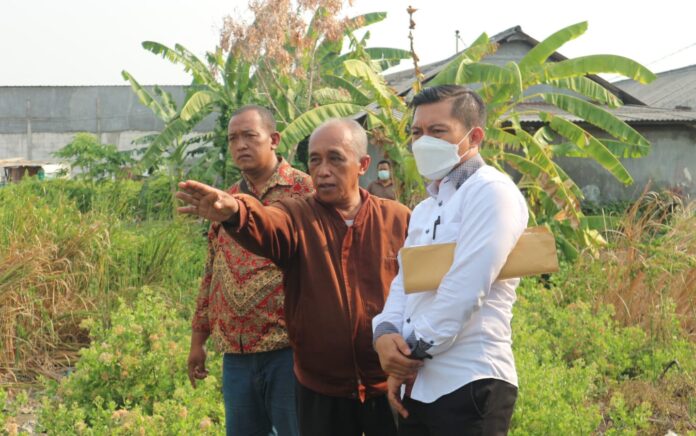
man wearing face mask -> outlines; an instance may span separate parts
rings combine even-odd
[[[402,267],[392,283],[384,311],[373,319],[374,343],[384,370],[389,374],[388,395],[393,406],[399,413],[399,435],[494,435],[507,434],[517,394],[517,378],[511,344],[511,328],[512,308],[519,279],[497,280],[497,276],[527,225],[528,211],[523,195],[509,177],[485,163],[478,152],[485,135],[486,112],[484,103],[476,93],[461,86],[444,85],[425,89],[413,98],[414,115],[412,124],[413,152],[419,172],[431,181],[427,189],[430,196],[414,208],[404,247],[455,242],[453,263],[436,290],[405,294]],[[414,370],[409,364],[413,359],[422,361],[424,365]],[[399,391],[403,384],[406,395],[402,399]]]
[[[381,160],[377,166],[377,179],[369,184],[367,190],[371,194],[383,198],[392,200],[396,200],[396,195],[391,175],[391,163],[387,160]]]

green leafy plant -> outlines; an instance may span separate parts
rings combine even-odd
[[[604,242],[594,226],[595,221],[584,216],[580,206],[583,193],[553,158],[561,156],[581,157],[594,160],[622,183],[629,184],[634,181],[619,159],[645,156],[650,148],[649,142],[635,130],[615,116],[610,110],[623,104],[616,96],[587,76],[602,73],[616,73],[643,83],[654,81],[655,75],[640,64],[624,57],[611,55],[594,55],[554,62],[548,59],[564,44],[582,35],[587,30],[587,22],[582,22],[559,30],[535,46],[518,62],[509,62],[503,66],[487,63],[485,57],[497,49],[485,33],[427,83],[431,85],[451,83],[475,86],[488,106],[487,142],[482,152],[487,161],[501,169],[512,168],[520,175],[519,185],[524,191],[531,209],[531,222],[535,224],[548,223],[554,230],[564,254],[571,259],[576,258],[579,250],[585,247],[594,247]],[[523,123],[532,119],[540,125],[532,129]],[[571,114],[582,122],[570,122],[563,113]]]
[[[73,431],[74,426],[86,433],[132,434],[142,428],[145,434],[211,434],[221,432],[224,422],[224,413],[218,377],[211,375],[194,390],[190,385],[185,371],[189,325],[159,297],[150,289],[144,287],[131,306],[122,300],[107,326],[97,320],[86,319],[82,325],[90,331],[91,345],[80,352],[81,356],[74,371],[59,383],[50,383],[49,393],[40,413],[40,425],[43,431],[54,434]],[[213,356],[211,360],[211,374],[221,373],[220,359]]]
[[[609,413],[609,426],[604,434],[613,436],[616,435],[636,435],[642,433],[650,427],[649,419],[652,414],[651,406],[647,403],[643,403],[630,410],[625,402],[622,394],[617,393],[611,397]]]
[[[76,175],[79,178],[98,181],[122,177],[128,175],[128,168],[134,162],[130,155],[130,152],[119,151],[115,145],[109,144],[102,144],[96,136],[88,133],[78,133],[71,142],[61,149],[53,154],[57,157],[68,159],[73,167],[80,168],[80,173]]]

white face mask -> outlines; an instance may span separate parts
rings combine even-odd
[[[425,135],[422,136],[412,144],[412,149],[418,170],[421,175],[431,180],[439,180],[445,177],[475,146],[471,146],[461,157],[458,153],[459,144],[466,138],[473,129],[472,127],[457,144],[453,144],[441,139]]]

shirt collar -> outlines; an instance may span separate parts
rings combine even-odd
[[[456,190],[460,188],[477,170],[486,165],[482,157],[478,154],[475,155],[454,168],[441,180],[439,184],[435,181],[431,183],[427,186],[427,190],[430,195],[434,197],[438,195],[439,191],[439,186],[444,183],[450,183],[454,185]]]
[[[261,198],[271,189],[276,186],[289,186],[293,185],[292,168],[290,164],[282,157],[277,157],[278,161],[273,174],[271,176],[258,194],[258,197]],[[242,173],[242,177],[246,180],[247,186],[251,187],[252,186],[248,179]],[[251,190],[255,192],[255,189]]]

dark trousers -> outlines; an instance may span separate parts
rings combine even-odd
[[[297,383],[296,387],[297,401],[297,411],[301,436],[363,436],[397,436],[396,427],[386,395],[368,399],[362,404],[359,399],[342,398],[323,395],[313,391]]]
[[[424,403],[407,397],[403,399],[403,404],[409,414],[406,419],[399,417],[399,436],[474,436],[507,435],[517,395],[517,387],[501,380],[493,379],[481,379],[468,384],[447,395],[441,397],[432,403]]]

